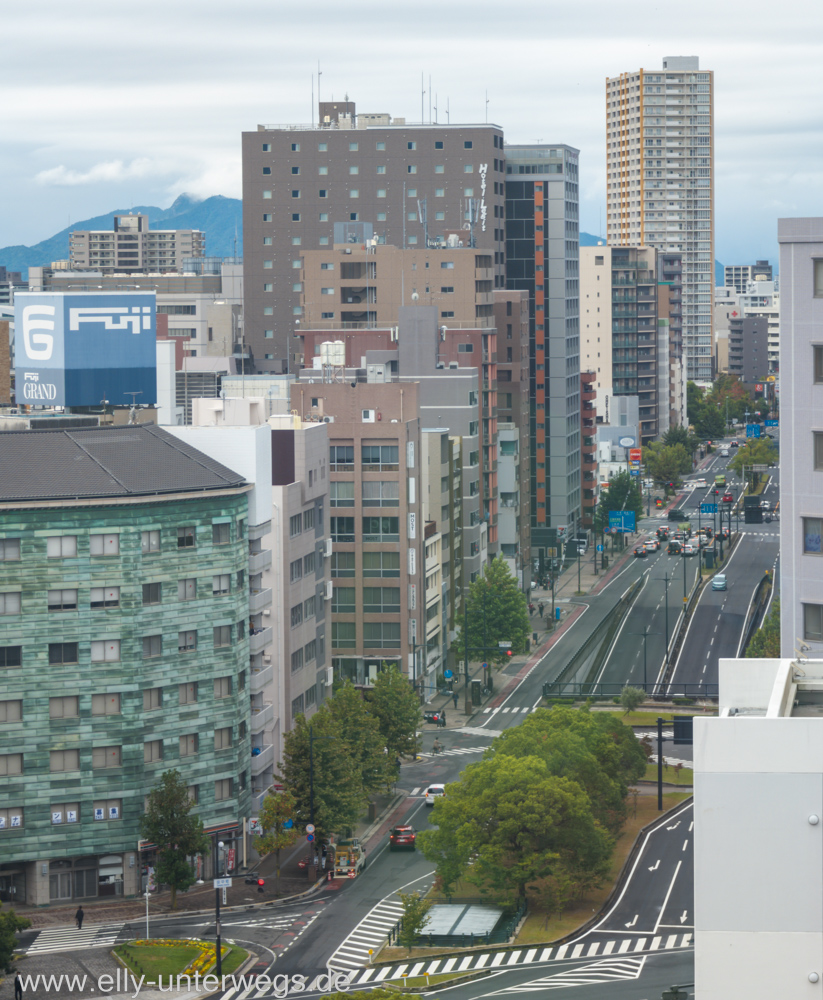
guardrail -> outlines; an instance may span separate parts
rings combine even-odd
[[[543,686],[543,693],[545,698],[603,699],[618,698],[625,686],[625,682],[605,682],[577,683],[565,682],[559,686],[547,681]],[[650,698],[670,700],[680,698],[715,701],[718,699],[718,684],[698,683],[700,684],[678,683],[662,684],[656,682],[645,685]],[[644,688],[643,683],[632,683],[633,687]],[[665,685],[666,691],[665,697],[660,691]]]

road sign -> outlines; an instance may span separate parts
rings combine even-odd
[[[700,503],[700,509],[701,513],[706,514],[715,514],[718,509],[718,505],[711,503]]]
[[[634,532],[636,529],[636,517],[634,511],[609,511],[609,528],[619,532]]]
[[[775,419],[769,419],[765,420],[765,427],[779,427],[779,421]]]
[[[626,436],[620,438],[618,443],[620,447],[628,448],[632,448],[636,445],[636,440],[634,437]]]
[[[306,831],[307,833],[312,834],[315,832],[316,828],[313,824],[310,823],[306,825]]]
[[[638,448],[631,448],[629,452],[629,458],[630,462],[639,464],[641,462],[642,454],[642,450]]]
[[[759,424],[746,424],[746,438],[759,438],[761,435],[761,429]]]
[[[232,877],[225,877],[223,878],[217,878],[213,879],[213,885],[215,889],[231,887],[232,883]]]
[[[309,843],[313,842],[315,838],[313,833],[309,833],[306,838]]]
[[[290,818],[283,822],[283,829],[292,829],[294,825],[294,821]]]
[[[596,547],[596,551],[601,553],[604,549],[604,548],[603,544],[598,543]]]
[[[447,668],[444,672],[444,676],[446,680],[448,680],[452,679],[454,675],[452,670]]]
[[[510,649],[512,645],[512,641],[498,641],[498,648],[503,649]]]
[[[693,716],[681,716],[675,715],[673,718],[673,741],[674,745],[693,745]]]

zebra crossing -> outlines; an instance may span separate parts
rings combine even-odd
[[[655,952],[688,948],[693,945],[693,933],[680,933],[667,935],[628,936],[611,940],[593,939],[589,938],[555,947],[495,951],[403,963],[395,965],[365,968],[360,976],[352,979],[349,988],[429,975],[457,974],[483,970],[498,970],[527,965],[581,959],[597,958],[601,965],[604,960],[610,965],[618,965],[624,962],[640,961],[633,956]]]
[[[286,914],[268,915],[252,919],[221,920],[221,927],[240,926],[246,927],[259,926],[265,926],[275,930],[285,929],[292,926],[297,921],[303,921],[305,914],[301,911],[296,913]],[[199,926],[209,926],[208,923]],[[209,922],[213,925],[214,921]]]
[[[111,946],[115,943],[125,924],[121,923],[106,925],[93,924],[79,930],[74,927],[62,927],[48,928],[41,931],[26,950],[27,955],[43,954]]]
[[[518,714],[526,714],[532,712],[536,712],[538,706],[527,705],[522,707],[509,707],[507,706],[494,708],[490,707],[485,707],[482,714],[505,714],[509,713],[513,715]]]
[[[491,995],[503,995],[511,993],[534,992],[546,990],[604,984],[604,983],[638,978],[645,963],[645,958],[620,961],[610,961],[596,962],[582,968],[568,969],[555,974],[515,986],[507,987]]]
[[[403,909],[400,902],[390,896],[382,900],[366,915],[329,958],[327,966],[330,971],[349,972],[359,969],[368,964],[371,952],[376,953],[386,939],[390,929],[394,927],[402,915]]]
[[[475,747],[467,748],[455,747],[448,749],[441,750],[436,754],[429,752],[421,753],[420,756],[428,758],[450,756],[459,756],[480,753],[488,749],[488,745],[480,747]]]

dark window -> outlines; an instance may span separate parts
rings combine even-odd
[[[178,548],[191,547],[195,547],[195,529],[192,525],[185,527],[181,527],[177,529],[177,542]]]
[[[143,605],[151,605],[160,604],[162,599],[162,585],[158,581],[157,583],[142,584],[142,601]]]
[[[464,144],[464,149],[472,149],[473,147],[473,142],[470,140],[465,140],[463,146]]]
[[[56,665],[74,663],[78,663],[78,643],[74,642],[69,642],[65,643],[49,643],[49,665]]]
[[[443,141],[435,141],[435,149],[443,149],[444,145]]]
[[[230,543],[230,524],[227,522],[223,522],[213,524],[213,544],[226,544]]]
[[[10,667],[21,666],[22,658],[22,646],[9,646],[7,647],[0,647],[0,667]]]

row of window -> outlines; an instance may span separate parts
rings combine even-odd
[[[355,176],[360,175],[360,166],[352,163],[348,168],[348,175]],[[319,176],[329,176],[329,165],[318,165],[317,172]],[[476,173],[474,164],[463,164],[463,173],[468,174]],[[387,165],[376,165],[375,169],[376,175],[385,175],[387,171]],[[418,174],[418,169],[416,164],[406,164],[407,174]],[[445,165],[439,164],[434,166],[434,174],[445,174]],[[291,166],[291,176],[299,176],[301,172],[301,166]],[[261,173],[265,176],[272,176],[272,171],[271,167],[264,166]]]
[[[360,552],[362,563],[362,577],[400,577],[400,552]],[[358,553],[354,552],[333,552],[331,559],[331,570],[330,575],[334,578],[356,577],[356,561]]]
[[[347,149],[351,152],[359,151],[360,141],[350,141]],[[493,138],[495,148],[503,148],[503,138],[494,134]],[[328,142],[317,142],[317,152],[328,152]],[[386,151],[386,141],[377,141],[374,146],[376,151]],[[435,150],[445,149],[445,140],[435,140],[434,145]],[[473,140],[463,140],[462,149],[473,149]],[[297,142],[292,142],[291,147],[291,152],[301,152],[301,144]],[[418,146],[416,141],[407,141],[407,150],[416,150]],[[271,143],[265,142],[262,145],[262,152],[271,152],[272,148]],[[299,169],[293,167],[292,170]]]
[[[364,613],[400,613],[400,587],[364,587],[362,591],[362,603]],[[332,600],[332,612],[342,614],[352,614],[356,612],[356,588],[343,586],[334,588]]]
[[[362,521],[362,543],[371,543],[395,542],[399,541],[399,518],[388,516],[363,516]],[[342,542],[355,542],[355,518],[346,516],[331,516],[330,521],[330,534],[333,541]]]
[[[291,538],[298,536],[304,531],[307,531],[315,527],[315,508],[313,507],[301,513],[296,514],[290,517],[289,525],[290,535]],[[318,514],[317,520],[318,526],[322,527],[322,508],[317,508]]]
[[[316,572],[316,554],[312,552],[290,563],[290,582],[293,583]]]
[[[315,617],[317,605],[317,599],[315,595],[312,595],[304,601],[292,607],[290,611],[290,624],[291,628],[297,627],[305,620]]]
[[[399,495],[400,483],[396,481],[363,481],[361,485],[362,505],[367,506],[384,506],[395,507],[399,506]],[[353,507],[355,503],[355,485],[353,481],[330,482],[330,507]]]
[[[397,622],[363,622],[363,646],[369,648],[399,649],[401,645],[401,624]],[[332,624],[332,648],[337,649],[354,649],[357,645],[357,622],[337,622]]]
[[[399,467],[399,446],[395,444],[383,444],[377,445],[361,444],[361,465],[365,471],[397,471]],[[330,450],[330,457],[331,471],[349,471],[353,469],[354,463],[354,445],[331,445]]]
[[[319,653],[322,657],[324,653],[324,637],[320,635],[319,639],[312,639],[304,646],[292,652],[291,657],[291,672],[293,673],[299,670],[304,666],[316,661]]]
[[[88,535],[89,551],[90,556],[112,557],[120,554],[121,533],[93,533]],[[78,556],[78,534],[46,536],[47,558],[69,558]],[[196,547],[197,537],[197,529],[193,526],[183,526],[172,530],[176,539],[176,547],[180,549]],[[0,539],[0,561],[17,561],[21,559],[21,547],[19,538]],[[161,548],[161,531],[157,529],[141,532],[141,550],[143,554],[159,552]],[[222,545],[231,543],[231,524],[228,522],[212,523],[212,545]],[[238,521],[238,537],[243,538],[245,521]]]

